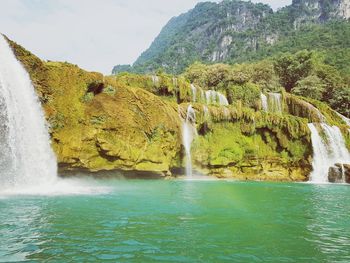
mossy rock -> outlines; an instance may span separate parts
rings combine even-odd
[[[53,62],[44,62],[14,42],[10,42],[18,59],[23,63],[30,75],[46,114],[49,123],[52,140],[52,145],[57,157],[61,171],[72,170],[87,170],[91,171],[112,170],[128,170],[166,172],[170,170],[172,164],[180,162],[173,159],[179,158],[181,146],[181,125],[176,105],[167,102],[145,90],[121,83],[110,78],[106,78],[100,73],[84,71],[75,65],[69,63]]]

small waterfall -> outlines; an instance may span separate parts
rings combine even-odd
[[[206,98],[206,102],[208,105],[213,104],[217,104],[223,106],[228,106],[229,104],[227,99],[222,93],[212,90],[208,90],[205,92]]]
[[[189,105],[187,111],[186,118],[183,123],[182,138],[183,136],[183,145],[185,149],[185,153],[186,169],[186,176],[191,177],[192,175],[192,167],[191,148],[192,142],[196,134],[196,130],[194,126],[195,125],[196,117],[195,112],[191,105]]]
[[[206,101],[205,94],[205,92],[201,89],[200,88],[201,97],[201,101],[204,102]]]
[[[278,113],[282,113],[282,95],[279,93],[269,93],[268,96],[268,110],[272,112]]]
[[[266,112],[268,112],[268,100],[266,95],[262,93],[261,92],[260,98],[261,96],[262,109]]]
[[[12,50],[4,37],[0,34],[0,133],[1,131],[0,146],[1,150],[0,157],[0,185],[1,189],[24,189],[28,187],[44,185],[55,181],[57,170],[55,157],[50,145],[50,140],[43,113],[39,102],[28,74],[20,63],[16,58]]]
[[[191,87],[192,95],[192,101],[195,102],[196,102],[197,90],[197,88],[192,84],[189,86]]]
[[[268,93],[268,96],[264,95],[266,94],[261,93],[260,96],[262,105],[262,109],[266,112],[282,113],[282,95],[278,93]]]
[[[328,182],[328,174],[329,168],[333,166],[337,163],[342,164],[350,162],[350,153],[346,147],[344,139],[340,130],[337,126],[330,126],[324,123],[320,124],[325,136],[325,139],[322,138],[314,124],[310,123],[308,125],[311,132],[311,136],[314,155],[313,158],[313,171],[310,177],[310,181],[319,183]]]
[[[151,76],[153,84],[153,85],[157,86],[159,83],[159,77],[155,75],[153,75]]]
[[[172,82],[173,80],[173,84],[176,88],[178,85],[178,79],[175,77],[173,77]]]
[[[227,99],[226,96],[219,92],[212,90],[208,90],[204,91],[203,89],[196,87],[193,83],[189,86],[191,87],[192,97],[192,102],[197,102],[197,96],[199,97],[199,101],[208,105],[214,104],[215,105],[228,106],[229,104]]]
[[[203,107],[204,117],[206,120],[210,118],[210,115],[208,107],[205,105]]]
[[[224,107],[223,112],[224,118],[227,120],[231,119],[230,118],[230,112],[228,108]]]

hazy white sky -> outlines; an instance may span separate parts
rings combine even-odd
[[[147,49],[153,40],[171,17],[176,16],[194,7],[200,0],[0,0],[0,9],[2,10],[0,18],[0,32],[6,35],[43,59],[51,60],[66,61],[76,64],[87,70],[98,71],[108,74],[115,64],[132,64],[142,52]],[[270,4],[275,9],[290,4],[292,0],[256,0],[252,2],[262,2]]]

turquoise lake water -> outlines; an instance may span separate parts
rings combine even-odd
[[[0,196],[0,262],[178,262],[350,262],[350,187],[343,185],[325,185],[216,181],[194,181],[116,180],[108,181],[90,182],[89,193],[54,195],[26,195]]]

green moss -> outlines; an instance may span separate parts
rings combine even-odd
[[[85,93],[81,99],[82,102],[85,103],[92,101],[94,97],[94,94],[92,93],[86,93],[86,95]]]
[[[108,85],[103,91],[103,93],[110,95],[115,95],[116,91],[116,88],[110,85]]]
[[[144,89],[154,94],[162,97],[167,99],[167,100],[181,103],[186,101],[189,102],[192,100],[192,95],[190,85],[183,77],[176,77],[162,73],[157,75],[144,75],[128,73],[122,73],[115,76],[111,76],[107,77],[107,83],[111,85],[117,86],[136,87]]]

